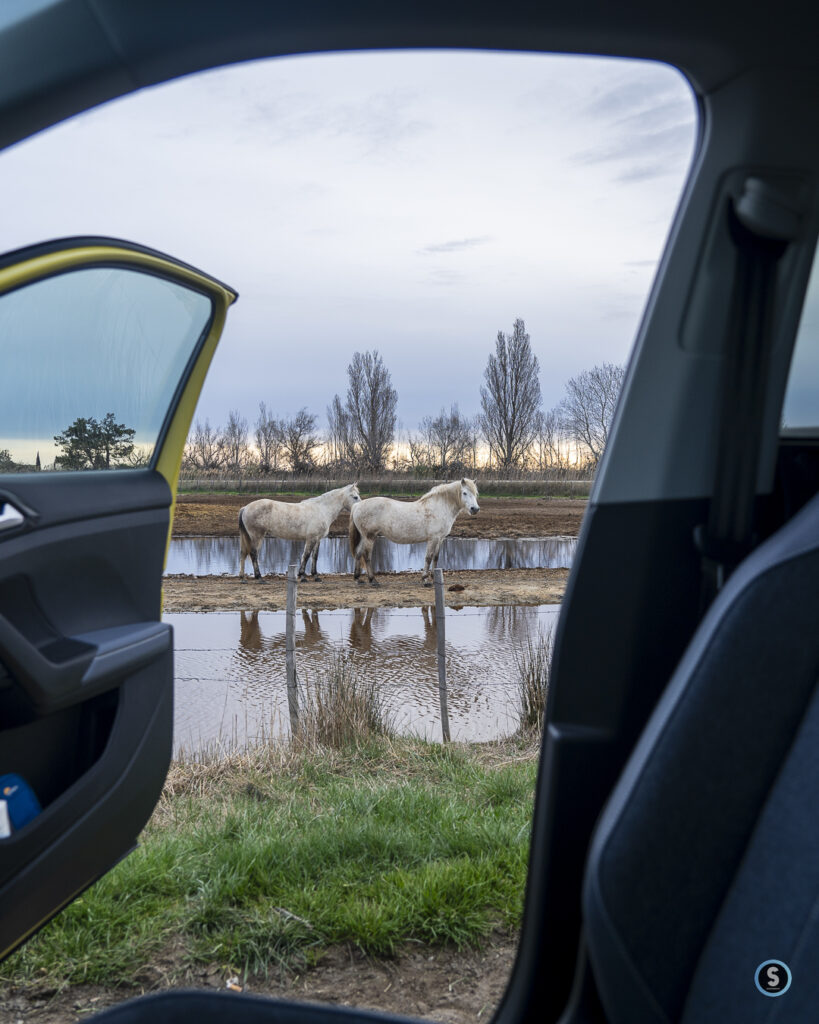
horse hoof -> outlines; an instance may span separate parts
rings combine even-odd
[[[362,584],[366,581],[363,578],[359,577],[354,581],[358,584]]]
[[[432,583],[430,581],[426,580],[427,581],[422,581],[424,587],[431,587],[432,585]]]
[[[323,582],[322,578],[321,577],[316,575],[317,576],[313,576],[313,581],[317,583]]]
[[[380,587],[380,583],[376,579],[372,579],[369,581],[371,586],[376,587]]]

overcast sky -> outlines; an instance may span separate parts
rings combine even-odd
[[[305,405],[322,419],[335,392],[346,392],[346,365],[355,349],[379,348],[393,377],[401,424],[414,431],[420,418],[456,401],[467,415],[478,411],[481,377],[498,330],[510,331],[515,317],[523,317],[540,364],[545,409],[559,402],[567,377],[598,362],[626,360],[692,156],[696,128],[694,99],[682,76],[668,67],[621,61],[512,54],[422,52],[314,56],[257,62],[198,75],[117,100],[0,154],[0,192],[4,198],[0,238],[4,250],[67,234],[114,235],[161,249],[222,279],[240,291],[200,401],[199,414],[218,424],[236,407],[252,421],[260,400],[282,415]]]

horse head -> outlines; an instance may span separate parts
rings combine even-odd
[[[478,503],[478,490],[474,481],[467,478],[462,478],[460,482],[460,498],[461,506],[471,515],[475,515],[480,511],[480,507]]]
[[[351,509],[357,502],[361,501],[361,497],[357,487],[357,482],[345,487],[344,492],[344,504],[347,509]]]

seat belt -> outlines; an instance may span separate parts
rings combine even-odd
[[[729,231],[735,248],[735,269],[723,368],[715,479],[707,523],[695,528],[694,541],[702,557],[701,614],[705,611],[735,567],[754,546],[753,519],[767,381],[775,333],[774,312],[777,290],[777,271],[781,259],[801,228],[801,216],[791,197],[771,183],[758,178],[748,178],[742,195],[728,206]]]

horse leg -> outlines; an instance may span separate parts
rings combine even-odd
[[[250,551],[250,555],[254,571],[254,578],[257,580],[261,580],[262,576],[259,566],[258,559],[258,548],[255,544]]]
[[[311,546],[310,540],[306,540],[298,567],[297,578],[299,582],[305,582],[305,570]]]
[[[427,587],[432,585],[432,574],[430,570],[430,563],[431,563],[435,546],[435,542],[431,540],[428,541],[425,556],[424,569],[421,575],[422,584]]]
[[[436,543],[432,564],[433,572],[438,566],[438,562],[439,556],[443,541],[443,538]]]
[[[321,538],[315,542],[312,551],[311,572],[314,582],[321,582],[321,578],[317,575],[317,561]]]
[[[381,586],[373,573],[371,560],[374,544],[374,540],[365,546],[362,556],[364,560],[369,582],[371,586]]]
[[[240,542],[239,565],[239,578],[241,582],[246,582],[245,571],[245,564],[250,552],[246,538],[245,531],[240,528]]]
[[[357,583],[362,583],[361,574],[364,562],[363,551],[364,543],[363,538],[360,538],[354,554],[354,581]]]

